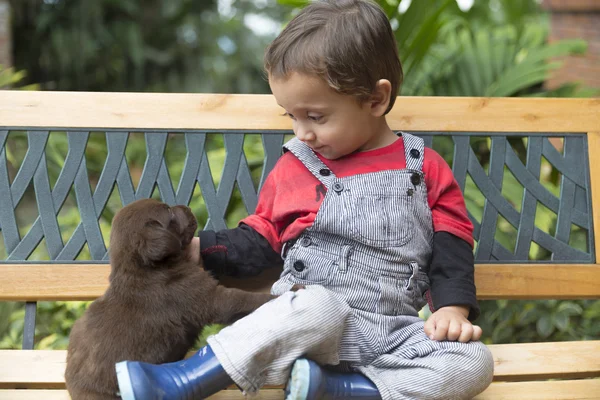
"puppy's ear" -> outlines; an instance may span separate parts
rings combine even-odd
[[[190,209],[184,206],[176,206],[172,208],[172,217],[169,226],[169,230],[179,237],[181,241],[181,246],[182,248],[189,245],[197,229],[197,222]]]
[[[182,245],[180,237],[161,225],[159,221],[154,220],[147,223],[142,234],[143,241],[139,247],[139,254],[144,265],[153,265],[169,257],[177,254],[181,252]]]

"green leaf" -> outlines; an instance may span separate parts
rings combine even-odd
[[[583,309],[580,305],[570,301],[566,301],[561,303],[560,303],[557,309],[558,314],[559,313],[563,313],[568,316],[581,315],[583,311]]]
[[[475,32],[475,49],[477,57],[477,73],[480,77],[481,82],[478,88],[478,93],[484,93],[486,87],[490,85],[493,80],[492,51],[493,47],[488,34],[485,31]]]
[[[523,310],[518,319],[520,324],[526,325],[535,322],[538,318],[538,314],[539,310],[538,310],[534,307],[530,307]]]
[[[552,334],[554,330],[554,326],[550,317],[551,316],[547,314],[542,316],[538,319],[538,320],[536,324],[537,331],[539,335],[543,338],[546,338]]]
[[[389,19],[393,18],[398,12],[399,7],[401,0],[380,0],[378,2],[385,12]]]
[[[556,313],[553,317],[554,326],[559,330],[564,333],[568,328],[570,319],[568,314],[564,313]]]
[[[396,32],[396,38],[400,48],[400,56],[404,64],[405,75],[409,77],[413,69],[417,69],[432,45],[437,41],[438,35],[442,25],[441,21],[443,11],[451,4],[451,0],[445,0],[436,8],[431,6],[426,2],[412,2],[406,13],[399,20],[399,27]]]

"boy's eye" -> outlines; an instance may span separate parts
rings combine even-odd
[[[282,114],[282,116],[286,116],[292,119],[293,120],[295,120],[295,117],[291,114],[287,112],[286,112]]]
[[[313,115],[308,115],[308,119],[313,121],[318,122],[322,117],[323,116]]]

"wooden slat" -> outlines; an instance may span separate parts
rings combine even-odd
[[[578,298],[600,298],[600,265],[588,264],[481,264],[476,266],[475,274],[478,299],[534,299],[551,298],[555,299]],[[110,266],[103,264],[0,264],[0,274],[2,281],[0,288],[0,300],[19,301],[86,300],[92,300],[103,294],[108,284]],[[247,279],[225,279],[223,284],[256,291],[267,291],[280,272],[276,267],[259,276]]]
[[[500,381],[518,381],[548,379],[553,378],[562,379],[596,377],[600,377],[600,341],[574,341],[570,342],[555,342],[489,345],[494,357],[495,362],[494,373],[494,379]]]
[[[475,397],[474,400],[596,400],[600,399],[600,379],[585,379],[583,380],[551,381],[547,382],[495,382],[481,394]]]
[[[481,394],[475,397],[474,400],[590,400],[599,398],[600,388],[600,380],[596,379],[591,380],[576,380],[541,382],[495,382]],[[71,400],[66,390],[0,390],[0,400]],[[208,400],[243,400],[245,396],[238,390],[226,390],[208,398]],[[283,390],[261,390],[257,397],[252,397],[258,400],[283,400]]]
[[[600,264],[488,264],[486,265],[476,265],[475,278],[477,289],[477,297],[482,300],[487,299],[537,299],[600,298]]]
[[[192,94],[145,93],[0,91],[0,120],[4,127],[38,127],[180,129],[291,129],[291,122],[287,118],[279,117],[282,111],[271,95]],[[597,131],[600,126],[600,99],[432,97],[399,97],[393,110],[387,118],[392,129],[427,131],[545,132],[584,132]]]
[[[0,266],[0,276],[2,276],[2,285],[0,285],[0,300],[21,301],[72,300],[92,300],[103,294],[108,285],[108,277],[110,273],[110,266],[105,264],[6,264]]]
[[[588,132],[588,149],[590,169],[590,179],[592,199],[600,199],[600,159],[595,156],[600,154],[600,131]],[[592,211],[594,231],[594,242],[596,251],[600,251],[600,208],[597,204],[593,204]]]
[[[488,346],[494,355],[495,364],[494,379],[498,381],[514,381],[539,380],[552,378],[573,379],[577,378],[600,377],[600,341],[580,341],[578,342],[559,342],[495,345]],[[66,351],[58,350],[0,350],[0,389],[20,388],[41,389],[64,389],[64,374],[66,359]]]
[[[0,390],[0,400],[71,400],[66,390],[10,390]],[[208,400],[244,400],[245,398],[243,394],[237,389],[230,390],[224,390],[206,399]],[[263,390],[255,397],[252,399],[261,400],[283,400],[283,389],[272,389],[270,390]]]
[[[64,375],[66,363],[66,351],[58,350],[0,350],[0,389],[13,388],[44,389],[62,389],[65,387],[64,380]]]
[[[0,400],[68,400],[72,400],[71,399],[66,390],[34,390],[26,389],[28,390],[18,389],[10,389],[8,390],[0,390]]]

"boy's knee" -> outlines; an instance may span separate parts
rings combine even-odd
[[[483,391],[491,384],[493,377],[494,361],[490,350],[482,342],[470,342],[459,347],[458,352],[460,356],[451,371],[446,370],[447,373],[438,375],[440,392],[440,397],[434,396],[431,398],[440,399],[471,399]],[[453,357],[457,356],[455,348]]]
[[[478,372],[477,375],[483,380],[487,380],[490,384],[493,377],[494,365],[494,361],[493,356],[491,352],[487,346],[480,342],[473,342],[473,359],[474,369]]]
[[[471,388],[470,393],[471,397],[472,397],[480,393],[490,385],[493,379],[494,365],[494,360],[491,352],[482,342],[470,342],[468,348],[468,356],[469,360],[465,364],[466,369],[462,375],[461,379],[467,380],[471,383],[467,386]]]
[[[318,324],[333,325],[338,326],[343,323],[351,312],[351,308],[344,302],[335,296],[333,292],[319,285],[309,286],[304,289],[296,291],[292,301],[296,312],[302,312],[311,315],[311,320]]]

